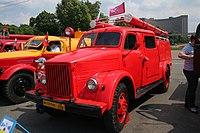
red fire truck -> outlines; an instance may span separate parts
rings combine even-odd
[[[18,51],[23,49],[23,47],[27,40],[35,36],[36,35],[25,35],[15,34],[11,34],[8,36],[0,36],[0,52],[5,52],[14,51]]]
[[[92,24],[95,28],[85,33],[80,40],[76,50],[66,54],[52,58],[45,63],[45,74],[42,75],[34,90],[29,91],[25,94],[27,98],[37,103],[37,110],[41,112],[45,111],[49,114],[54,116],[61,111],[71,112],[94,117],[103,117],[107,129],[113,132],[117,132],[121,131],[128,119],[128,111],[129,99],[137,99],[150,90],[160,85],[159,90],[165,92],[168,90],[170,79],[170,75],[172,67],[172,60],[169,40],[167,39],[168,33],[157,28],[149,24],[129,15],[120,18],[121,21],[131,25],[133,27],[125,27],[117,26],[100,22],[95,22]]]
[[[20,103],[28,100],[24,96],[26,90],[30,90],[33,89],[35,84],[34,79],[34,72],[38,64],[34,61],[38,59],[38,58],[43,57],[47,60],[53,57],[70,51],[76,49],[78,43],[81,36],[84,32],[78,31],[74,34],[74,38],[68,37],[66,37],[48,36],[48,41],[49,45],[47,46],[46,47],[43,43],[44,38],[46,41],[46,37],[42,36],[36,36],[28,40],[25,46],[23,51],[8,52],[0,53],[0,88],[7,99],[13,103]],[[69,31],[65,34],[71,36],[73,32],[72,28],[68,27]],[[58,51],[51,50],[55,47],[56,47],[60,50]]]

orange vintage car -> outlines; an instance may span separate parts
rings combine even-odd
[[[4,86],[0,89],[2,89],[4,94],[11,102],[16,103],[20,103],[26,101],[25,96],[24,98],[25,91],[30,90],[34,88],[34,72],[38,64],[34,61],[43,56],[47,60],[55,56],[69,52],[72,50],[76,49],[79,39],[83,33],[84,32],[75,32],[75,38],[65,37],[48,36],[48,42],[49,46],[44,46],[43,43],[45,36],[36,36],[30,39],[26,44],[23,51],[8,52],[0,53],[0,86]],[[52,47],[54,46],[55,48],[55,44],[60,50],[61,51],[52,51]]]

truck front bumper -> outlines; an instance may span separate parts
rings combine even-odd
[[[58,99],[60,100],[51,99],[47,97],[42,96],[38,96],[31,92],[26,92],[25,95],[26,98],[32,101],[45,107],[49,107],[45,105],[44,106],[44,101],[50,102],[50,103],[62,105],[64,106],[64,110],[63,111],[79,114],[92,117],[100,118],[107,107],[107,104],[103,103],[104,102],[99,102],[88,100],[84,100],[78,99],[73,102],[69,102],[70,100],[69,101],[63,100]]]

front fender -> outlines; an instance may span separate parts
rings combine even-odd
[[[105,72],[99,73],[91,77],[96,79],[98,83],[98,87],[96,91],[95,92],[91,92],[86,88],[84,92],[83,98],[86,99],[94,100],[106,103],[107,105],[107,110],[109,110],[112,106],[113,99],[116,88],[118,84],[124,77],[128,77],[133,81],[132,77],[128,72],[120,70],[114,70],[116,71]]]
[[[14,65],[4,71],[0,76],[0,80],[7,80],[15,73],[21,70],[28,70],[33,72],[37,69],[36,68],[30,65],[26,64],[18,64]]]

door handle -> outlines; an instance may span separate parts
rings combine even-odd
[[[143,61],[149,61],[149,58],[148,57],[143,55],[142,53],[140,56],[141,59],[142,57]]]
[[[143,59],[145,61],[149,61],[149,58],[145,56]]]

